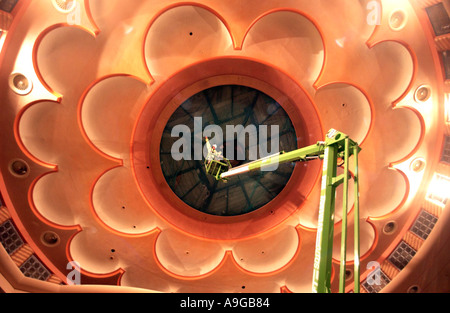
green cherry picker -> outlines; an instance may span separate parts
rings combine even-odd
[[[354,179],[354,248],[354,293],[360,293],[360,268],[359,261],[360,255],[359,246],[359,188],[358,155],[361,150],[357,143],[341,132],[331,129],[326,136],[325,141],[320,141],[315,144],[289,152],[282,152],[233,168],[228,160],[206,139],[208,155],[205,161],[206,172],[211,175],[217,180],[226,182],[230,177],[258,170],[267,170],[277,164],[293,162],[304,162],[317,159],[323,160],[323,169],[319,212],[313,272],[312,293],[331,293],[332,258],[336,188],[343,183],[343,203],[341,243],[341,254],[339,278],[339,293],[345,293],[345,282],[346,262],[348,198],[349,180]],[[354,159],[353,175],[350,175],[349,160],[352,155]],[[337,174],[337,167],[343,167],[344,173],[340,175]]]

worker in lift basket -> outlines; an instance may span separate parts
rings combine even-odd
[[[207,160],[209,161],[216,160],[221,160],[223,157],[221,152],[217,150],[217,145],[215,144],[211,145],[208,138],[206,137],[205,136],[208,152]]]

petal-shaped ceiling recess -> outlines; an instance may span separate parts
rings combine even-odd
[[[324,55],[324,46],[322,37],[319,31],[313,22],[299,13],[287,11],[280,11],[271,13],[258,19],[250,29],[245,39],[243,47],[250,57],[265,61],[292,74],[296,81],[300,82],[304,86],[312,87],[323,67]]]
[[[142,265],[139,269],[142,277],[148,277],[149,273],[148,268],[144,267],[147,265],[154,271],[157,266],[155,260],[155,252],[154,248],[156,239],[159,233],[158,231],[135,237],[123,237],[122,235],[112,234],[109,229],[102,227],[98,227],[98,223],[93,223],[85,222],[86,226],[71,239],[67,252],[69,258],[78,262],[82,270],[92,274],[93,276],[100,275],[110,275],[115,272],[124,273],[124,269],[129,267],[136,262]],[[162,276],[166,276],[159,271],[157,272]]]
[[[360,255],[365,256],[373,247],[376,242],[376,237],[377,235],[372,224],[368,223],[365,219],[360,219]],[[354,263],[354,224],[353,219],[350,219],[347,229],[347,241],[346,246],[347,252],[346,257],[346,261],[350,263]],[[341,260],[341,251],[342,227],[336,227],[334,234],[333,255],[333,259],[339,261]]]
[[[109,156],[126,161],[130,159],[129,154],[129,145],[132,135],[133,127],[140,108],[145,102],[148,96],[148,87],[142,82],[130,76],[120,76],[106,77],[90,88],[81,105],[80,110],[80,126],[87,136],[89,141],[98,149]]]
[[[365,208],[363,212],[365,217],[371,216],[376,217],[383,216],[390,213],[396,209],[397,209],[404,199],[408,191],[408,186],[403,175],[398,171],[385,167],[383,169],[379,170],[377,175],[373,175],[369,178],[365,179],[361,184],[368,184],[363,187],[367,192],[362,193],[360,198],[361,206]]]
[[[58,225],[69,226],[76,225],[83,219],[83,215],[76,214],[76,208],[85,207],[85,203],[82,195],[83,191],[79,189],[73,184],[69,192],[59,190],[58,186],[66,183],[70,184],[68,179],[67,174],[53,173],[44,176],[37,181],[32,191],[32,200],[36,210],[47,220]]]
[[[369,98],[357,88],[348,84],[338,83],[325,86],[319,89],[315,96],[315,102],[320,112],[325,129],[338,129],[349,136],[358,143],[362,143],[368,134],[371,127],[373,118],[372,113],[372,105]]]
[[[98,68],[97,66],[100,56],[96,48],[96,40],[92,35],[83,29],[76,27],[70,27],[60,26],[49,28],[42,34],[36,50],[35,62],[40,75],[50,89],[70,99],[70,95],[80,95],[86,87],[86,83],[97,79]],[[71,37],[71,41],[66,39]]]
[[[149,20],[151,20],[153,11],[162,9],[164,3],[152,1],[130,0],[132,1],[111,0],[106,2],[98,1],[90,1],[89,6],[93,19],[101,31],[97,38],[97,44],[102,47],[101,55],[98,66],[99,70],[106,75],[113,73],[125,73],[139,78],[150,84],[152,80],[145,64],[143,48],[143,39],[146,33]],[[111,72],[111,67],[115,68]]]
[[[370,49],[369,58],[361,62],[361,67],[348,68],[355,78],[363,75],[365,70],[369,70],[370,78],[366,78],[364,82],[357,82],[361,84],[377,101],[381,106],[383,102],[379,101],[377,95],[385,99],[384,104],[388,105],[387,100],[391,103],[402,97],[407,90],[414,78],[416,70],[414,62],[414,56],[408,48],[398,42],[390,41],[384,41],[377,44]]]
[[[147,205],[136,187],[134,179],[130,170],[121,166],[109,171],[100,177],[93,188],[92,195],[92,204],[96,214],[103,223],[115,231],[130,235],[135,234],[142,234],[156,229],[156,216]]]
[[[379,156],[372,162],[385,165],[401,160],[411,154],[420,142],[422,135],[422,125],[418,115],[412,110],[405,108],[393,108],[390,106],[383,110],[377,110],[377,115],[374,124],[374,129],[372,135],[367,140],[367,144],[364,149]],[[387,138],[382,143],[375,138]]]
[[[211,241],[207,241],[188,236],[172,229],[165,229],[159,236],[156,243],[155,250],[158,260],[163,267],[169,272],[182,277],[198,277],[209,273],[219,266],[225,255],[225,249],[215,242]]]
[[[18,132],[25,149],[35,157],[42,161],[53,164],[57,164],[61,162],[61,158],[67,157],[54,152],[63,145],[66,145],[64,133],[73,129],[73,125],[66,124],[63,128],[59,125],[58,121],[67,117],[68,111],[65,107],[55,102],[50,102],[46,101],[37,103],[33,105],[26,107],[18,122]]]
[[[300,245],[300,239],[296,228],[292,227],[286,227],[276,233],[269,236],[263,236],[239,242],[232,248],[233,255],[237,263],[245,270],[255,273],[267,273],[279,271],[291,261],[298,252],[298,248]]]
[[[148,264],[146,268],[132,266],[124,267],[125,272],[121,278],[120,283],[123,286],[135,286],[141,288],[152,290],[158,290],[164,293],[175,293],[180,292],[180,286],[173,277],[168,274],[161,271],[156,263],[158,262],[154,259],[150,259],[147,263]]]
[[[229,32],[219,17],[214,14],[210,11],[201,7],[185,5],[173,8],[163,13],[154,20],[150,27],[145,43],[145,56],[150,72],[154,77],[161,76],[167,77],[181,68],[198,61],[222,55],[226,51],[232,51],[233,45],[231,37]]]
[[[104,229],[93,227],[87,227],[75,235],[70,244],[69,254],[72,259],[79,263],[80,267],[85,271],[101,275],[109,274],[120,270],[123,263],[121,256],[126,255],[130,251],[130,246],[118,245],[116,242],[111,245],[107,245],[104,241],[100,247],[96,242],[97,240],[101,241],[104,237],[105,233]],[[93,238],[97,238],[94,241]]]
[[[90,1],[89,5],[93,18],[98,26],[102,33],[106,31],[107,32],[115,28],[123,28],[125,24],[135,17],[137,9],[141,14],[144,10],[149,9],[149,5],[148,1],[136,0],[130,0],[125,2],[120,0],[110,0],[106,2],[98,1]],[[114,19],[110,19],[111,15],[114,15]]]

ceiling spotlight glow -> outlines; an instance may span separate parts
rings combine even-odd
[[[69,13],[73,10],[74,10],[77,4],[77,1],[75,0],[53,0],[52,2],[54,6],[59,12],[64,13]]]
[[[406,13],[403,9],[399,9],[391,13],[391,15],[389,21],[389,25],[391,29],[395,31],[399,31],[403,29],[406,26],[408,18]]]
[[[413,171],[417,173],[420,172],[422,172],[426,166],[426,162],[423,158],[419,158],[417,159],[416,159],[411,163],[410,168]]]
[[[20,73],[14,73],[10,75],[9,80],[9,85],[12,90],[16,93],[20,95],[26,95],[31,92],[32,88],[32,82],[24,75]]]
[[[430,99],[431,95],[431,91],[430,87],[426,86],[421,86],[416,90],[415,95],[415,101],[420,102],[425,102]]]
[[[427,200],[441,207],[445,207],[450,196],[450,178],[446,176],[436,173],[433,178],[430,184],[428,191]]]

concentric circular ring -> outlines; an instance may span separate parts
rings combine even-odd
[[[202,90],[219,85],[235,84],[256,89],[270,96],[280,104],[293,122],[293,126],[297,135],[298,148],[314,144],[323,138],[322,124],[314,104],[308,94],[286,74],[268,65],[251,60],[252,59],[232,58],[219,58],[199,63],[184,69],[164,83],[153,95],[142,111],[135,128],[132,145],[132,158],[134,174],[140,190],[150,206],[165,220],[177,228],[190,234],[208,238],[230,240],[247,238],[271,229],[300,209],[303,203],[320,177],[321,161],[316,161],[296,167],[289,182],[277,198],[258,210],[245,215],[226,217],[209,215],[193,209],[176,196],[167,183],[160,166],[160,151],[150,147],[160,147],[161,137],[167,122],[173,113],[185,100]]]

